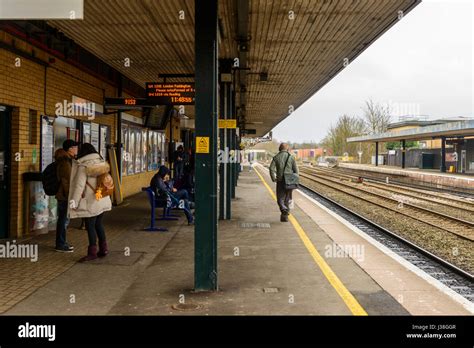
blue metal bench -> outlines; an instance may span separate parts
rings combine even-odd
[[[156,221],[155,212],[155,208],[163,208],[163,213],[161,217],[157,218],[157,220],[164,220],[168,221],[173,220],[178,220],[178,216],[170,213],[172,208],[179,208],[179,201],[175,198],[167,193],[165,199],[157,199],[154,190],[150,187],[143,187],[142,191],[146,192],[150,203],[151,209],[151,222],[150,226],[144,230],[149,231],[167,231],[166,228],[155,227],[155,219]]]
[[[141,190],[146,192],[148,197],[151,208],[151,220],[150,227],[143,229],[146,231],[168,231],[168,229],[160,227],[156,227],[155,224],[155,209],[157,208],[156,203],[155,194],[153,190],[149,187],[145,187]]]

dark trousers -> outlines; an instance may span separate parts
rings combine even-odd
[[[182,160],[180,161],[176,161],[174,164],[174,178],[177,179],[182,177],[184,173],[184,161]]]
[[[66,242],[66,235],[67,227],[69,223],[69,220],[67,216],[68,204],[67,200],[61,201],[63,200],[57,200],[57,216],[58,214],[56,233],[56,247],[61,248],[65,246]]]
[[[282,214],[287,215],[288,215],[290,211],[289,206],[289,202],[292,198],[292,190],[287,190],[283,181],[277,181],[276,190],[277,198],[277,202],[279,207]]]
[[[100,214],[101,215],[86,218],[85,221],[87,232],[88,233],[89,245],[96,245],[97,243],[97,238],[99,239],[99,243],[101,242],[105,242],[106,240],[105,231],[103,227],[102,220],[104,213]]]
[[[188,192],[184,189],[181,189],[176,192],[172,193],[173,197],[177,199],[179,201],[178,206],[178,208],[183,210],[185,214],[188,221],[189,222],[193,221],[193,216],[190,207],[189,200],[189,196]]]

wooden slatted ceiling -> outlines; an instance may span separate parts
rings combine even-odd
[[[264,135],[288,115],[289,106],[296,108],[315,93],[343,67],[343,59],[347,57],[351,61],[389,27],[397,21],[399,10],[407,12],[420,1],[414,0],[250,0],[249,31],[251,38],[248,59],[249,74],[247,88],[246,122],[264,123],[249,125],[248,128],[256,128],[258,136]],[[83,21],[50,21],[49,23],[134,81],[144,86],[145,82],[157,80],[158,74],[171,73],[194,73],[194,0],[85,0],[85,13]],[[219,54],[221,58],[237,58],[237,51],[234,2],[240,0],[221,0],[219,11],[223,30]],[[260,82],[258,73],[268,71],[268,82]],[[124,58],[131,58],[131,67],[124,67]],[[187,107],[187,115],[193,118],[193,107]],[[183,9],[186,19],[180,20],[178,14]],[[295,19],[289,19],[289,10],[294,11]]]
[[[369,0],[359,1],[346,0],[336,1],[290,1],[270,2],[263,0],[253,0],[251,4],[250,22],[252,39],[250,46],[249,64],[252,71],[268,71],[269,82],[259,82],[259,75],[249,75],[247,106],[247,122],[256,122],[263,121],[263,125],[256,125],[257,133],[261,135],[267,132],[287,116],[290,104],[296,108],[317,91],[336,73],[343,67],[343,59],[355,57],[392,23],[398,20],[398,10],[406,12],[416,1]],[[289,20],[289,10],[295,11],[295,20]]]
[[[142,85],[147,81],[156,81],[158,73],[192,73],[194,69],[194,0],[185,1],[165,0],[156,1],[152,0],[86,0],[84,6],[84,21],[52,21],[48,23],[61,30],[68,36],[117,69],[133,80]],[[124,67],[124,58],[131,58],[131,67]],[[185,11],[185,20],[180,20],[178,16],[180,10]]]

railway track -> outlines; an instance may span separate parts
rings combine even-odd
[[[448,194],[455,195],[461,197],[467,198],[472,197],[472,193],[466,192],[466,190],[457,190],[454,188],[442,188],[434,186],[423,185],[405,181],[406,177],[398,174],[380,173],[373,172],[369,173],[365,171],[358,169],[353,169],[337,167],[337,169],[332,169],[332,171],[342,174],[343,173],[347,175],[354,176],[362,177],[366,180],[369,180],[373,182],[385,182],[387,177],[390,179],[390,183],[399,185],[405,188],[411,188],[416,189],[420,191],[428,190],[434,192],[442,194]],[[316,167],[319,168],[324,168],[322,167]]]
[[[363,183],[368,186],[378,188],[395,193],[400,193],[407,196],[417,198],[419,199],[421,195],[424,200],[435,203],[442,203],[443,205],[463,210],[474,213],[474,200],[469,200],[465,198],[457,197],[449,193],[435,192],[425,189],[418,189],[403,185],[392,183],[394,182],[385,183],[380,179],[375,180],[373,179],[366,179]],[[336,169],[332,169],[321,167],[299,167],[305,170],[307,169],[316,172],[327,173],[333,176],[350,180],[354,180],[359,178],[360,176],[343,173]]]
[[[383,194],[370,191],[359,185],[343,182],[336,178],[331,178],[324,174],[318,174],[302,168],[300,172],[300,177],[302,178],[345,194],[371,205],[394,212],[400,215],[419,221],[436,228],[470,241],[474,241],[474,222],[468,221],[418,205],[406,202],[402,199],[393,198]]]

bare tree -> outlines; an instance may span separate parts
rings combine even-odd
[[[362,108],[364,114],[363,118],[364,122],[364,134],[368,135],[379,134],[387,131],[388,126],[391,122],[390,108],[379,103],[375,103],[370,99],[365,103],[365,107]],[[375,144],[371,143],[367,143],[362,146],[361,144],[359,149],[363,151],[363,155],[362,159],[363,163],[369,163],[371,155],[375,153]],[[381,152],[386,150],[386,144],[382,143],[380,148]]]
[[[331,125],[326,136],[322,142],[323,146],[331,150],[334,155],[341,156],[345,153],[347,153],[351,156],[355,156],[357,152],[357,144],[347,142],[347,138],[362,135],[364,130],[364,121],[358,117],[351,117],[347,115],[342,115],[337,121],[335,125]]]
[[[358,156],[357,152],[360,150],[364,153],[362,159],[364,163],[369,163],[371,155],[375,150],[374,144],[366,143],[362,144],[354,143],[348,143],[346,138],[362,135],[384,133],[391,121],[390,109],[384,105],[368,100],[362,109],[364,113],[363,117],[351,117],[347,115],[343,115],[337,120],[336,124],[331,125],[326,135],[321,144],[328,149],[332,150],[333,154],[337,156],[341,156],[346,153],[357,158]]]
[[[370,98],[366,103],[365,107],[362,108],[364,113],[365,133],[370,135],[375,134],[382,133],[386,131],[388,126],[391,122],[390,110],[389,107],[378,103],[374,103]]]

